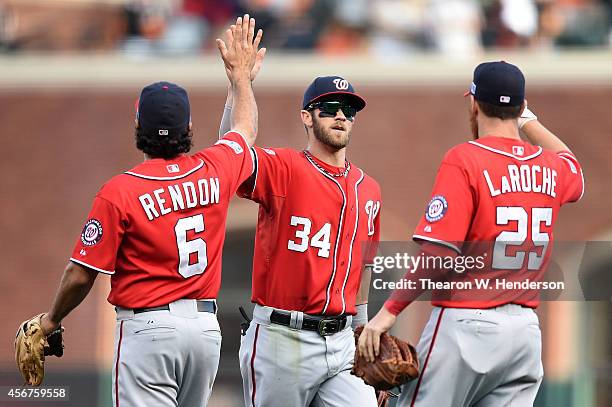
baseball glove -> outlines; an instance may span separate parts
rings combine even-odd
[[[35,386],[39,386],[42,382],[44,377],[44,368],[45,356],[62,356],[64,347],[62,337],[63,328],[61,326],[57,329],[45,337],[41,325],[41,319],[44,314],[40,314],[29,320],[23,322],[18,329],[15,341],[15,357],[17,366],[25,380],[25,383]]]
[[[379,354],[374,362],[367,362],[364,356],[356,349],[354,363],[351,373],[363,379],[365,383],[372,386],[377,390],[385,391],[402,385],[418,377],[419,373],[419,366],[415,348],[406,342],[384,332],[380,337],[380,349]],[[356,328],[354,334],[357,342],[364,326],[362,326]]]

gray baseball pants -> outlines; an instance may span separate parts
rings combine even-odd
[[[117,317],[115,343],[115,352],[112,376],[113,407],[201,407],[206,405],[210,396],[218,367],[221,341],[220,329],[215,313],[197,311],[195,300],[179,300],[169,304],[169,310],[143,312],[136,314],[130,309],[117,308]]]
[[[327,336],[322,336],[317,332],[291,328],[271,323],[269,318],[273,308],[256,305],[250,325],[246,333],[242,338],[239,355],[246,407],[377,407],[377,402],[373,388],[365,384],[362,379],[350,374],[354,359],[355,345],[350,316],[345,328],[340,332]]]
[[[481,407],[532,406],[543,377],[543,369],[541,361],[541,333],[537,316],[532,309],[513,304],[507,304],[496,308],[486,309],[434,308],[417,347],[421,370],[421,376],[403,387],[397,406],[422,407],[459,407],[466,406]]]

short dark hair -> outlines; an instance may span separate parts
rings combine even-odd
[[[502,120],[516,119],[520,117],[523,104],[516,106],[499,106],[488,103],[482,101],[476,100],[480,110],[487,116],[493,118],[498,118]]]
[[[175,133],[171,133],[167,135],[160,135],[153,132],[148,132],[137,126],[135,130],[136,147],[152,158],[157,158],[170,159],[175,157],[182,153],[189,152],[192,146],[192,129],[187,129],[183,132]]]

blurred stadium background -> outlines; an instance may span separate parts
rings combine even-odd
[[[108,178],[135,165],[142,159],[133,142],[134,103],[142,86],[163,79],[183,84],[191,94],[196,150],[214,142],[225,98],[226,77],[212,44],[231,19],[248,10],[265,30],[264,41],[270,52],[255,86],[260,112],[259,145],[303,147],[306,140],[298,113],[303,90],[316,75],[339,74],[347,77],[367,99],[368,107],[358,116],[348,157],[380,181],[383,190],[382,235],[384,240],[407,240],[421,214],[443,152],[470,137],[466,108],[462,95],[471,80],[472,68],[482,60],[504,59],[519,65],[526,74],[528,100],[540,119],[570,145],[583,164],[588,189],[582,202],[563,209],[555,238],[565,241],[612,240],[611,150],[612,146],[612,1],[578,0],[29,0],[0,0],[0,120],[3,157],[0,161],[1,209],[0,325],[4,331],[0,343],[0,387],[22,384],[13,362],[13,334],[20,321],[49,307],[65,264],[97,190]],[[545,378],[536,403],[537,407],[612,406],[612,322],[610,301],[545,302],[539,310],[543,330]],[[66,356],[47,363],[47,385],[70,385],[71,400],[58,406],[110,406],[110,375],[113,351],[114,311],[106,301],[110,279],[101,275],[88,299],[66,319]],[[240,318],[236,306],[250,304],[250,267],[257,208],[249,202],[234,199],[229,216],[219,317],[224,334],[222,359],[210,406],[241,406],[242,392],[237,356]],[[418,302],[406,310],[395,334],[416,341],[428,316],[429,305]],[[591,271],[595,282],[612,268],[612,251],[606,251]],[[374,294],[369,310],[374,314],[384,299]],[[19,406],[39,404],[19,402]]]

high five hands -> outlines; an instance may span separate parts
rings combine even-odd
[[[227,76],[231,83],[235,83],[240,80],[245,79],[253,81],[261,68],[266,51],[266,48],[259,48],[263,32],[260,28],[255,36],[255,19],[246,14],[242,17],[238,17],[235,22],[225,33],[227,40],[217,39],[216,43],[224,63]]]

